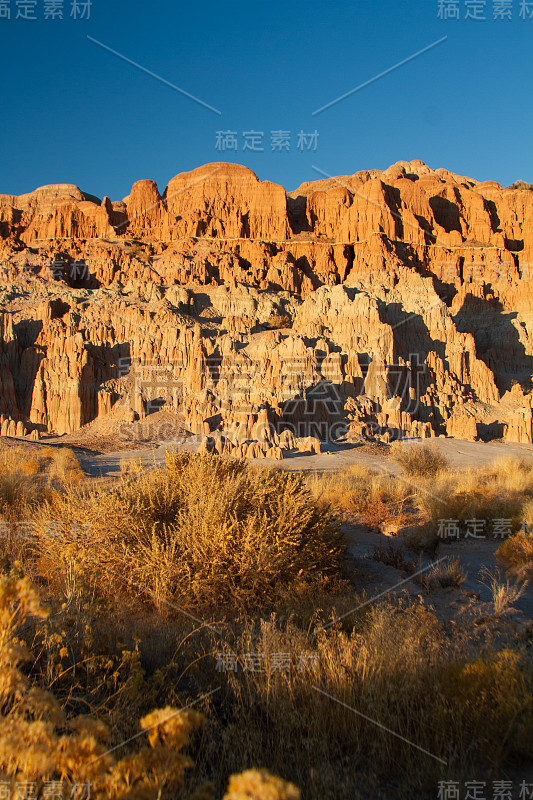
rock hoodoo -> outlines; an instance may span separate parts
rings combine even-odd
[[[162,193],[152,180],[137,181],[124,201],[99,200],[70,185],[49,185],[22,196],[0,195],[0,256],[2,275],[0,314],[0,425],[2,435],[67,434],[123,406],[125,419],[141,418],[163,405],[180,411],[186,428],[203,437],[202,448],[245,456],[260,453],[278,459],[289,449],[316,451],[323,439],[349,437],[450,436],[532,442],[533,323],[531,277],[533,266],[533,191],[527,187],[505,188],[494,182],[481,183],[414,161],[305,184],[289,194],[279,185],[259,180],[247,167],[217,162],[174,177]]]

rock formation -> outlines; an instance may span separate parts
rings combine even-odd
[[[281,186],[259,180],[248,168],[232,164],[210,164],[172,178],[162,195],[153,180],[138,181],[123,201],[99,200],[70,185],[46,186],[22,196],[0,195],[0,258],[3,275],[0,299],[0,426],[2,435],[67,434],[121,407],[123,419],[139,419],[164,406],[178,410],[188,430],[204,438],[202,448],[245,456],[261,453],[279,459],[287,449],[316,449],[323,440],[365,437],[389,441],[400,436],[477,438],[532,442],[533,327],[530,274],[533,267],[533,192],[527,188],[504,188],[493,182],[480,183],[415,161],[305,184],[288,195]]]

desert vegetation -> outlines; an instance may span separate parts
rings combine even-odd
[[[395,443],[392,448],[393,456],[396,461],[402,466],[407,475],[417,477],[431,478],[436,476],[440,472],[446,470],[449,466],[447,460],[436,448],[429,445],[415,445],[408,448],[404,448],[401,443]]]
[[[283,329],[290,328],[292,321],[290,315],[282,313],[274,314],[269,318],[268,323],[268,328],[271,330],[279,330]]]
[[[386,522],[396,521],[399,525],[406,517],[405,509],[416,494],[408,482],[402,481],[385,471],[373,471],[359,465],[353,465],[340,471],[311,474],[307,479],[307,485],[320,508],[355,514],[366,524],[371,526]]]
[[[515,574],[517,578],[528,579],[533,578],[533,537],[524,531],[520,531],[512,537],[503,542],[498,552],[498,556],[501,563],[510,568],[511,572]]]
[[[404,468],[400,474],[394,474],[384,469],[370,469],[360,466],[350,466],[338,472],[326,472],[309,476],[307,484],[319,507],[353,515],[360,521],[371,526],[391,522],[398,526],[416,524],[424,537],[438,533],[440,519],[457,520],[457,528],[464,534],[468,520],[486,521],[485,534],[501,536],[494,527],[494,520],[506,520],[509,531],[518,534],[520,538],[506,540],[501,552],[502,558],[512,564],[514,557],[526,567],[530,556],[530,538],[523,527],[533,529],[533,465],[523,460],[503,458],[484,468],[464,470],[459,473],[449,468],[446,461],[432,446],[417,445],[410,448],[393,448],[393,458]],[[515,543],[523,540],[525,545],[521,548]]]
[[[507,188],[513,189],[524,190],[533,190],[533,184],[527,182],[522,180],[517,180]]]
[[[40,568],[58,587],[64,578],[64,568],[58,563],[57,553],[71,553],[75,571],[94,584],[102,595],[117,598],[117,580],[122,583],[121,597],[131,589],[136,596],[140,587],[159,608],[170,601],[194,608],[269,609],[322,585],[326,589],[341,573],[342,539],[329,514],[312,504],[302,479],[288,473],[247,467],[244,461],[222,459],[212,455],[194,456],[186,452],[167,456],[166,467],[149,470],[133,465],[112,492],[73,487],[50,495],[35,514],[36,557]],[[61,522],[50,536],[50,527],[57,519]]]
[[[165,466],[148,470],[137,464],[123,471],[121,478],[107,486],[84,476],[72,452],[36,450],[2,454],[0,508],[4,529],[0,597],[0,773],[5,782],[33,781],[37,797],[43,797],[51,781],[64,782],[65,791],[91,783],[92,797],[293,800],[297,798],[420,797],[437,795],[437,781],[503,773],[530,760],[533,731],[533,662],[527,640],[518,636],[502,645],[492,634],[473,640],[468,629],[448,628],[431,607],[433,594],[461,588],[465,577],[457,561],[439,564],[419,578],[417,597],[387,595],[376,602],[365,602],[338,522],[349,517],[369,525],[396,524],[401,528],[431,530],[438,517],[427,492],[443,497],[447,509],[461,510],[459,493],[478,491],[467,511],[480,513],[497,500],[517,523],[533,494],[533,472],[527,464],[502,464],[458,478],[445,469],[416,478],[351,468],[340,473],[302,476],[210,455],[168,454]],[[375,550],[374,561],[416,575],[418,553],[406,558],[395,543]],[[500,583],[492,576],[494,618],[516,601],[513,581]],[[501,545],[502,557],[519,531]]]

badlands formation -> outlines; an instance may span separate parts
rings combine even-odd
[[[50,185],[21,196],[0,195],[0,260],[3,273],[0,322],[1,435],[68,435],[99,419],[130,425],[162,407],[173,410],[187,431],[204,436],[202,447],[243,456],[281,457],[287,448],[318,450],[322,441],[446,436],[532,443],[533,316],[530,271],[533,267],[533,192],[528,188],[503,188],[495,182],[482,183],[416,162],[399,162],[385,171],[374,170],[304,184],[288,195],[282,186],[259,180],[247,167],[216,162],[173,178],[162,195],[152,180],[140,180],[123,201],[100,200],[71,185]]]

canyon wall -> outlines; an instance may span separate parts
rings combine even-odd
[[[164,405],[180,412],[186,428],[198,434],[220,430],[234,442],[260,438],[265,428],[324,439],[452,436],[532,442],[533,351],[530,271],[533,267],[533,190],[471,180],[415,161],[398,163],[384,171],[373,170],[304,184],[290,193],[239,165],[216,163],[174,177],[161,195],[154,181],[139,180],[123,201],[100,200],[71,185],[51,185],[22,196],[0,195],[0,259],[3,278],[0,291],[0,430],[5,435],[68,434],[101,417],[139,418]]]

